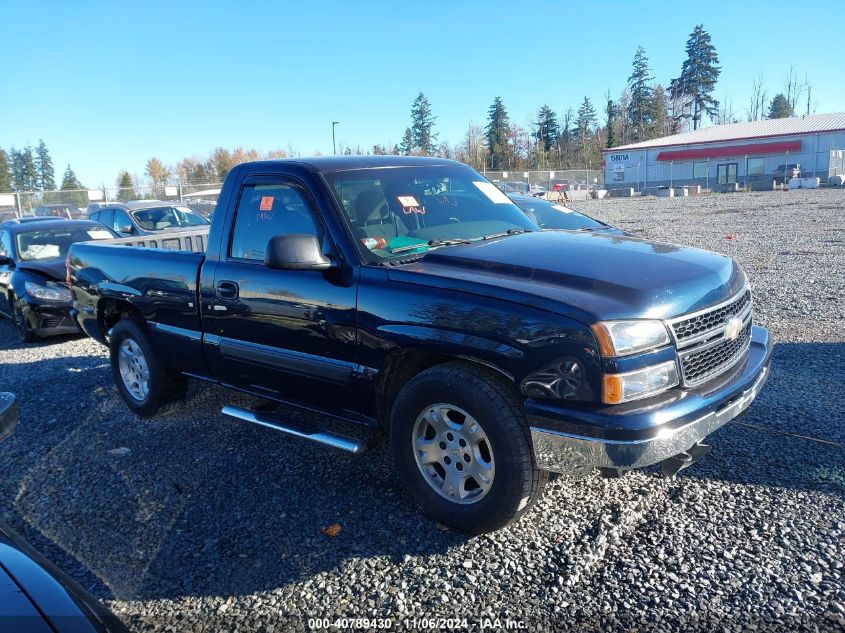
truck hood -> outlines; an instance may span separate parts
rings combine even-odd
[[[18,270],[33,272],[37,273],[52,280],[60,281],[64,281],[66,277],[66,262],[65,258],[52,258],[50,259],[24,261],[20,261],[17,266]]]
[[[745,274],[731,258],[708,251],[601,232],[548,231],[530,233],[433,250],[416,262],[389,270],[393,280],[443,287],[516,301],[558,312],[589,323],[601,320],[629,318],[668,318],[713,305],[738,293],[746,282]]]

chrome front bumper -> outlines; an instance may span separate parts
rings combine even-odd
[[[610,468],[624,470],[634,469],[656,464],[685,451],[701,440],[744,412],[759,393],[766,381],[770,372],[768,361],[770,349],[765,362],[749,388],[729,398],[713,410],[683,425],[659,430],[652,438],[631,440],[615,440],[575,435],[532,426],[531,433],[536,463],[542,469],[569,475],[575,478],[585,478],[594,468]]]

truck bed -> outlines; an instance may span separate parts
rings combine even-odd
[[[201,253],[206,252],[209,227],[182,231],[171,231],[163,232],[157,235],[133,236],[103,241],[103,243],[142,248],[151,248],[167,250],[186,251]]]
[[[179,369],[201,373],[205,366],[201,347],[202,333],[198,296],[198,275],[205,257],[207,229],[197,231],[175,232],[160,236],[123,238],[72,244],[69,255],[69,269],[78,323],[89,336],[104,342],[109,327],[102,314],[114,304],[129,305],[145,320],[167,356],[171,350],[179,350],[175,357],[164,359]],[[186,351],[183,341],[189,343]]]

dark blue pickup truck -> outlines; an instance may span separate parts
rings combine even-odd
[[[766,329],[752,325],[752,297],[745,274],[731,258],[709,252],[599,231],[540,230],[509,198],[469,167],[448,160],[373,155],[247,163],[234,168],[224,184],[210,230],[71,245],[68,263],[77,321],[86,333],[110,347],[114,380],[127,405],[141,417],[153,416],[185,396],[185,377],[203,379],[265,398],[255,409],[226,406],[224,414],[357,453],[368,441],[328,429],[351,422],[368,438],[387,435],[399,475],[421,506],[440,521],[474,533],[494,530],[521,516],[540,495],[549,470],[582,478],[596,468],[610,475],[658,463],[668,475],[697,460],[707,450],[700,440],[746,410],[767,378],[772,346]],[[279,402],[324,414],[319,429],[285,420]]]

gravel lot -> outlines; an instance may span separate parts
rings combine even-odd
[[[573,203],[576,208],[643,236],[721,251],[739,259],[753,282],[756,320],[771,329],[777,341],[773,373],[766,388],[741,423],[731,423],[712,436],[709,456],[671,481],[658,478],[655,469],[632,473],[621,479],[554,480],[536,509],[517,526],[475,539],[439,527],[420,514],[393,477],[384,447],[356,459],[220,416],[222,404],[250,400],[213,387],[194,387],[190,401],[166,419],[143,423],[129,414],[113,388],[104,348],[84,338],[67,338],[21,347],[9,321],[0,321],[0,388],[18,393],[23,418],[16,433],[0,447],[0,514],[29,541],[107,603],[134,631],[303,630],[309,617],[390,617],[398,630],[404,618],[458,617],[477,630],[487,618],[510,618],[533,630],[745,630],[843,630],[845,615],[845,191],[821,190],[719,195],[681,199],[619,199]],[[332,539],[320,530],[337,523],[342,531]]]

